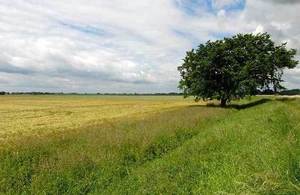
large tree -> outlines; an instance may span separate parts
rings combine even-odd
[[[271,39],[270,34],[264,33],[262,34],[239,34],[229,38],[224,38],[223,40],[209,41],[204,44],[200,44],[197,49],[193,49],[187,52],[184,62],[178,69],[182,77],[179,86],[183,91],[186,96],[194,96],[196,100],[203,99],[205,100],[215,98],[221,101],[221,106],[224,106],[234,98],[242,98],[248,95],[254,95],[259,90],[272,89],[276,91],[283,88],[280,84],[282,81],[283,70],[286,68],[295,68],[298,63],[294,58],[296,54],[296,49],[287,49],[286,43],[276,45]]]

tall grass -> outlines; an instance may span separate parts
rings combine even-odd
[[[199,134],[162,158],[150,163],[144,165],[136,169],[127,177],[118,183],[117,187],[113,185],[107,192],[112,193],[144,193],[149,192],[153,193],[176,194],[254,194],[300,194],[300,188],[300,100],[282,102],[274,101],[234,113],[213,125],[202,129]]]
[[[23,136],[18,139],[13,139],[1,149],[0,160],[0,192],[10,194],[85,194],[89,193],[100,194],[218,194],[226,193],[243,194],[259,193],[264,194],[299,194],[300,178],[300,100],[278,101],[271,101],[262,101],[258,104],[249,104],[252,106],[236,106],[226,109],[216,107],[196,106],[187,106],[162,112],[148,114],[141,117],[127,117],[107,119],[101,124],[96,124],[78,128],[74,130],[49,133],[45,136]]]

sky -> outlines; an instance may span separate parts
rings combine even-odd
[[[300,55],[300,0],[129,0],[4,0],[0,0],[0,91],[35,91],[92,93],[96,92],[131,93],[176,92],[180,76],[176,68],[181,65],[186,52],[209,40],[221,39],[239,33],[253,33],[268,32],[277,43],[287,42],[289,48],[298,49]],[[296,69],[284,71],[284,85],[288,88],[300,88],[300,64]]]

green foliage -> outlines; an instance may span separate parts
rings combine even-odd
[[[283,88],[280,84],[284,68],[295,68],[298,62],[293,59],[296,54],[296,50],[286,48],[286,43],[277,46],[271,39],[270,34],[264,33],[255,35],[251,34],[239,34],[230,38],[225,38],[225,40],[209,41],[205,44],[200,44],[198,48],[187,52],[184,62],[178,69],[182,77],[179,86],[183,91],[186,97],[190,95],[195,96],[197,100],[201,98],[204,99],[218,98],[223,106],[229,101],[234,98],[242,98],[248,95],[255,95],[258,89],[269,89],[271,86],[276,91]]]

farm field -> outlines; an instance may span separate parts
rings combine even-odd
[[[61,131],[79,128],[83,126],[90,125],[90,126],[101,123],[105,120],[125,116],[140,117],[150,112],[160,112],[161,110],[170,109],[191,104],[194,104],[192,99],[186,100],[178,96],[169,97],[143,96],[129,97],[131,96],[117,96],[77,95],[62,95],[42,96],[22,95],[20,96],[6,96],[0,97],[0,140],[4,140],[9,137],[13,136],[18,137],[22,135],[34,135],[38,136],[46,134],[50,132]]]
[[[226,108],[205,105],[203,102],[195,103],[190,99],[184,100],[178,96],[31,96],[3,96],[0,105],[1,118],[0,167],[0,192],[6,194],[174,194],[300,194],[300,99],[292,98],[256,97],[250,100],[239,101]]]

